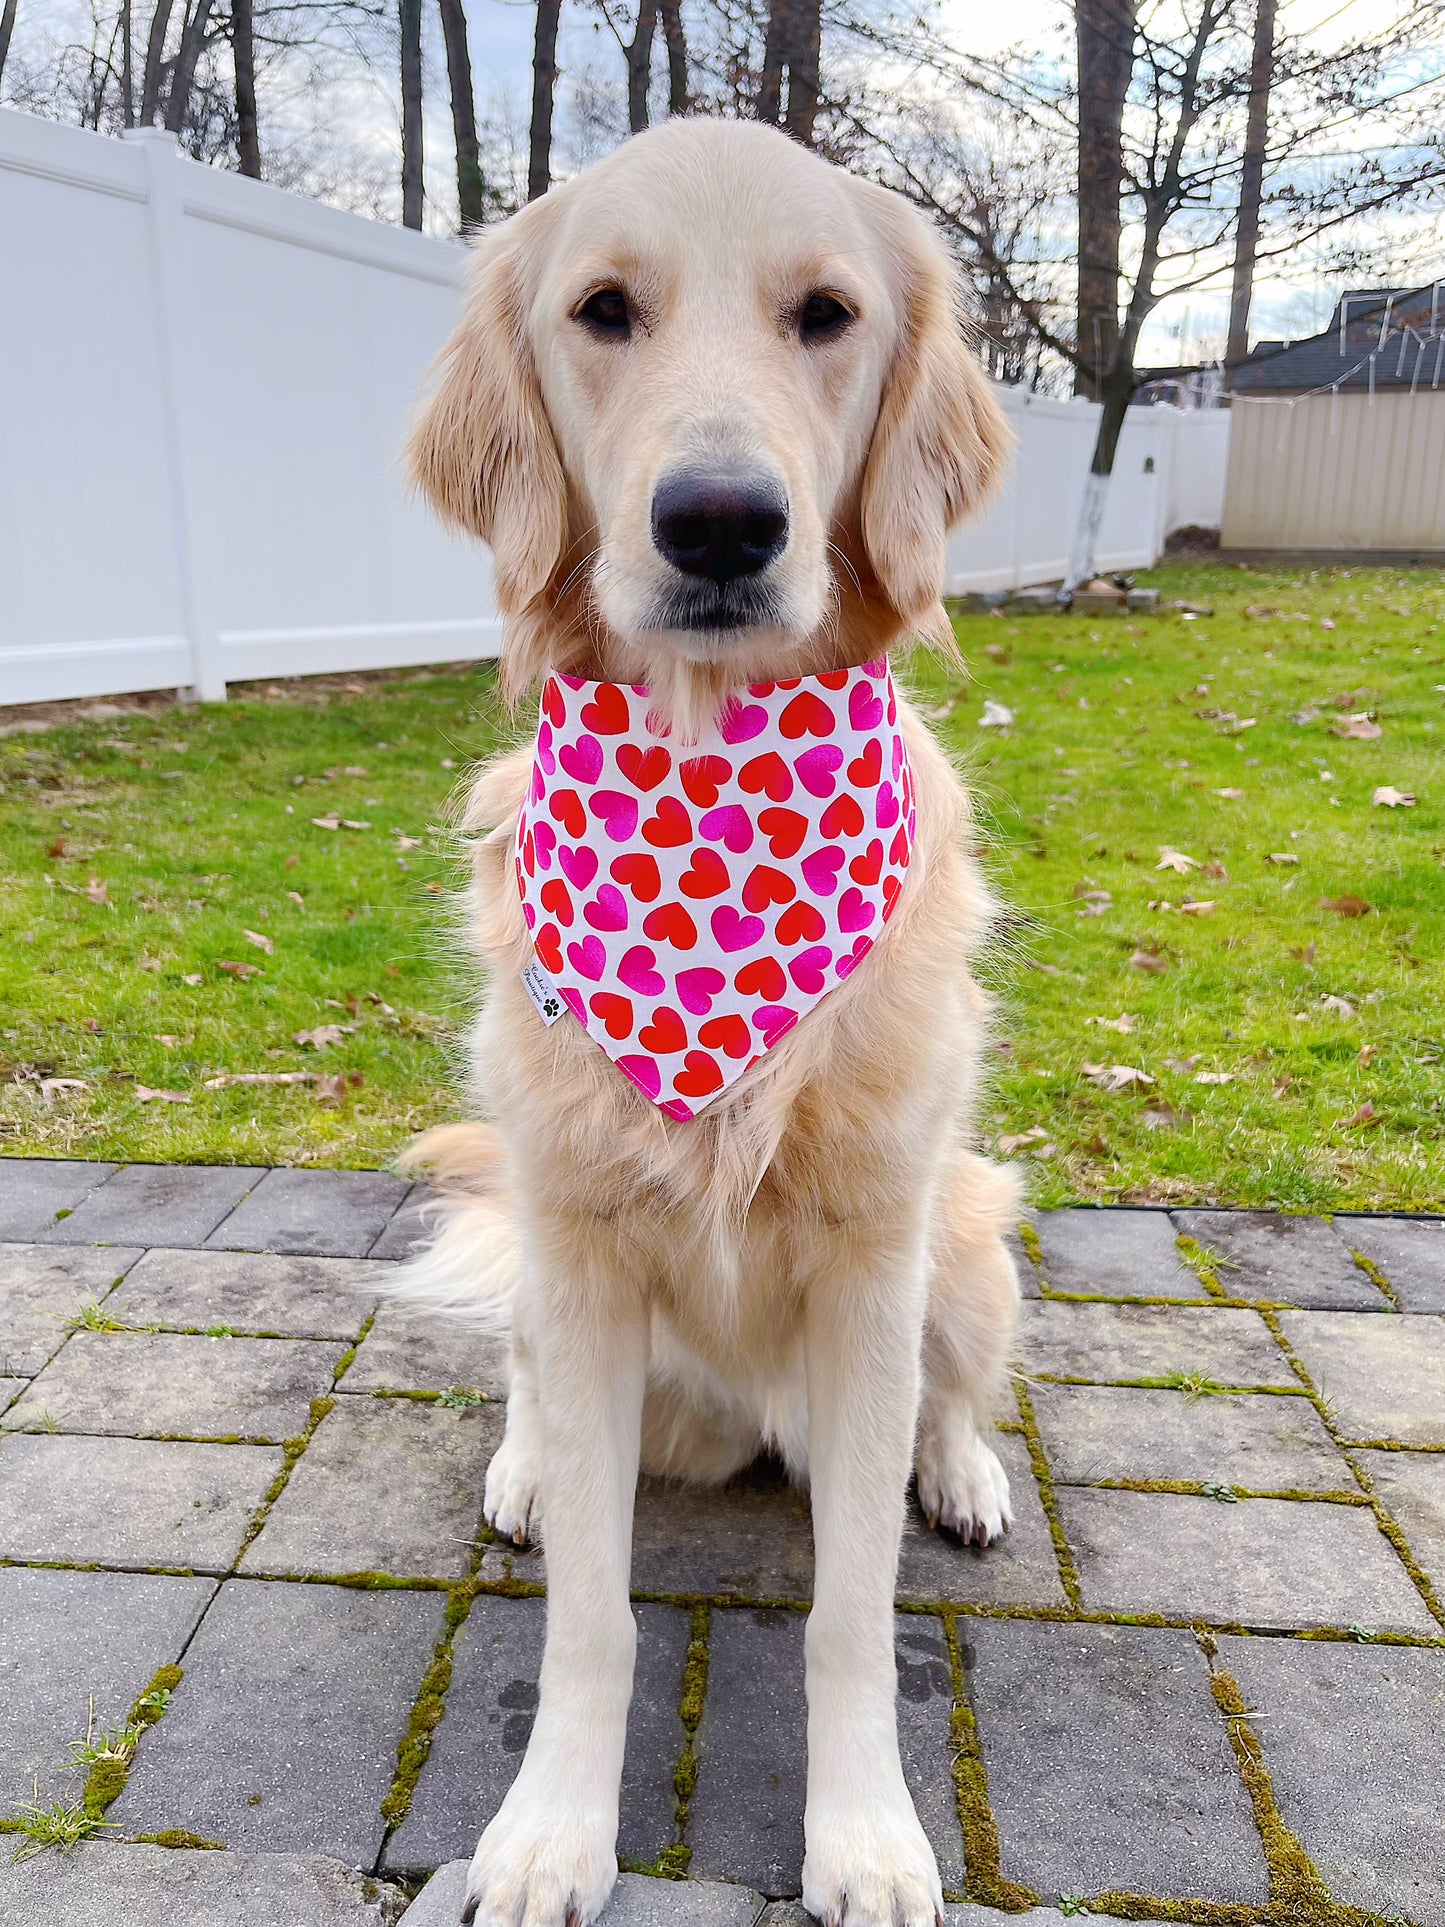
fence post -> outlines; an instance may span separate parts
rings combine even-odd
[[[146,172],[147,212],[158,323],[158,342],[165,431],[183,611],[192,662],[192,685],[196,696],[205,701],[225,700],[226,684],[221,656],[218,614],[198,556],[197,534],[205,460],[194,426],[199,417],[186,406],[199,407],[202,395],[193,306],[184,280],[180,152],[176,137],[158,127],[127,130],[121,138],[141,145]]]

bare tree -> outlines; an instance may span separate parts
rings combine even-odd
[[[190,106],[197,64],[207,42],[212,0],[191,0],[184,22],[179,48],[174,63],[163,122],[167,130],[178,135],[183,131]]]
[[[485,217],[487,190],[480,160],[472,70],[466,18],[462,0],[438,0],[445,47],[456,157],[459,218],[463,230],[480,227]]]
[[[756,113],[760,119],[781,126],[805,145],[812,145],[820,102],[821,0],[770,0]],[[785,75],[787,84],[786,105],[782,96]]]
[[[143,76],[140,121],[145,126],[154,125],[160,115],[162,90],[165,67],[165,48],[174,0],[156,0],[148,36]]]
[[[1077,157],[1078,248],[1076,340],[1080,351],[1076,374],[1078,392],[1097,398],[1118,346],[1124,105],[1133,71],[1135,27],[1134,0],[1075,0],[1078,120]]]
[[[686,114],[689,103],[688,49],[679,0],[661,0],[661,15],[668,62],[669,88],[668,112],[671,117]]]
[[[1226,359],[1233,364],[1247,357],[1249,320],[1259,231],[1268,130],[1269,95],[1273,75],[1276,0],[1257,0],[1245,144],[1243,152]]]
[[[403,225],[416,229],[422,226],[424,194],[421,17],[421,0],[398,0],[400,35],[400,56],[402,152],[401,176]]]
[[[257,179],[262,177],[256,82],[253,0],[231,0],[231,35],[233,59],[239,169],[242,174]]]
[[[12,39],[17,13],[18,0],[3,0],[3,6],[0,6],[0,76],[2,78]]]
[[[123,129],[131,129],[135,124],[135,108],[133,54],[133,19],[132,0],[121,0],[120,17],[121,61],[121,116]],[[0,56],[0,65],[4,57]]]
[[[529,201],[541,198],[551,184],[552,129],[557,77],[556,52],[562,0],[537,0],[533,63],[533,86],[528,160],[527,197]]]

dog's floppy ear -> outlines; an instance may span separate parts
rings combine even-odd
[[[887,376],[861,489],[861,532],[868,559],[885,596],[901,618],[928,629],[944,585],[946,535],[957,522],[984,502],[1000,477],[1013,436],[965,337],[956,271],[942,243],[922,216],[893,194],[874,189],[900,292],[900,334]]]
[[[462,320],[440,357],[441,377],[422,409],[408,444],[408,464],[414,481],[445,521],[491,545],[498,602],[503,614],[517,615],[545,589],[564,552],[567,511],[564,471],[539,388],[524,317],[522,275],[525,254],[536,238],[544,203],[537,202],[484,236],[470,271]]]

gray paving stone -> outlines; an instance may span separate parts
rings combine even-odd
[[[762,1897],[737,1886],[693,1881],[677,1882],[623,1873],[618,1879],[611,1900],[598,1920],[598,1927],[753,1927],[764,1907]],[[465,1895],[469,1860],[457,1860],[438,1870],[424,1888],[405,1917],[406,1927],[455,1927]]]
[[[84,1740],[92,1710],[97,1728],[121,1722],[161,1667],[175,1662],[216,1588],[211,1579],[0,1567],[0,1806],[31,1799],[38,1780],[41,1800],[78,1798],[84,1775],[60,1770],[68,1761],[69,1742]]]
[[[1027,1909],[1022,1913],[1006,1915],[993,1908],[978,1904],[945,1902],[942,1915],[943,1927],[1062,1927],[1068,1917],[1057,1909],[1040,1907]],[[816,1927],[816,1923],[799,1902],[773,1902],[765,1910],[757,1927]],[[1089,1927],[1109,1927],[1116,1917],[1090,1909],[1088,1916]],[[1133,1922],[1131,1927],[1163,1927],[1163,1923],[1149,1921]]]
[[[1201,1373],[1222,1384],[1295,1386],[1298,1382],[1262,1319],[1249,1309],[1046,1302],[1022,1305],[1018,1355],[1025,1373],[1045,1372],[1100,1381],[1157,1378],[1176,1372]]]
[[[1231,1296],[1281,1300],[1303,1307],[1389,1311],[1388,1299],[1355,1264],[1343,1240],[1321,1219],[1257,1211],[1183,1210],[1172,1214],[1181,1232],[1233,1262],[1219,1272],[1220,1282]]]
[[[240,1334],[249,1333],[354,1340],[392,1268],[358,1260],[196,1250],[151,1249],[131,1268],[107,1308],[119,1321],[138,1326],[155,1325],[202,1331],[221,1324]]]
[[[221,1853],[109,1842],[87,1845],[67,1856],[48,1853],[13,1866],[0,1862],[0,1927],[114,1927],[117,1922],[145,1923],[145,1927],[307,1927],[394,1927],[406,1906],[405,1892],[321,1856]]]
[[[435,1591],[371,1591],[236,1579],[224,1583],[185,1656],[185,1677],[164,1720],[147,1735],[110,1817],[132,1833],[179,1827],[239,1849],[322,1852],[359,1867],[372,1865],[385,1832],[379,1805],[389,1787],[411,1705],[441,1630],[445,1596]]]
[[[1257,1490],[1356,1491],[1353,1474],[1310,1401],[1306,1397],[1263,1394],[1190,1396],[1178,1391],[1039,1383],[1032,1394],[1041,1435],[1056,1482],[1088,1485],[1107,1480],[1164,1480],[1211,1481]]]
[[[506,1399],[508,1388],[506,1343],[471,1329],[460,1320],[421,1313],[402,1302],[384,1301],[345,1378],[348,1390],[446,1390],[457,1386],[479,1391],[489,1398]]]
[[[28,1241],[38,1238],[55,1220],[57,1212],[74,1210],[95,1187],[104,1183],[117,1168],[113,1163],[0,1157],[0,1241]]]
[[[1176,1232],[1164,1211],[1086,1208],[1040,1212],[1035,1224],[1043,1257],[1043,1278],[1056,1291],[1120,1297],[1171,1297],[1197,1301],[1208,1297],[1199,1279],[1182,1259],[1175,1242]]]
[[[1405,1219],[1345,1215],[1335,1217],[1334,1228],[1347,1246],[1367,1257],[1388,1280],[1405,1312],[1421,1313],[1445,1312],[1445,1219]]]
[[[0,1377],[0,1412],[4,1411],[29,1385],[29,1377]]]
[[[273,1442],[301,1432],[313,1397],[329,1391],[341,1346],[304,1340],[271,1340],[79,1331],[3,1417],[6,1429],[45,1426],[47,1419],[61,1432]]]
[[[134,1249],[60,1250],[38,1245],[0,1245],[0,1370],[11,1376],[37,1373],[65,1342],[65,1323],[93,1299],[103,1299],[141,1254]]]
[[[1335,1421],[1346,1437],[1397,1439],[1416,1444],[1445,1444],[1445,1320],[1433,1318],[1368,1318],[1348,1313],[1317,1315],[1282,1313],[1281,1326],[1335,1416]]]
[[[0,1446],[0,1557],[24,1561],[58,1561],[147,1568],[164,1566],[223,1573],[234,1561],[248,1524],[282,1466],[283,1454],[278,1447],[200,1444],[39,1434],[8,1436]]]
[[[452,1682],[446,1697],[446,1712],[417,1785],[410,1812],[387,1846],[387,1867],[414,1873],[471,1851],[511,1785],[528,1741],[535,1711],[544,1632],[544,1603],[482,1594],[455,1642]],[[618,1852],[622,1859],[650,1864],[672,1842],[675,1832],[674,1770],[684,1739],[679,1710],[690,1629],[689,1614],[675,1607],[637,1606],[638,1651],[622,1783]]]
[[[45,1242],[182,1247],[200,1245],[263,1176],[263,1169],[138,1164],[118,1169],[102,1188],[91,1192],[71,1214],[48,1227],[41,1235]]]
[[[941,1621],[922,1615],[897,1615],[895,1625],[895,1649],[898,1683],[898,1733],[904,1775],[921,1823],[936,1853],[944,1890],[959,1890],[965,1883],[964,1849],[952,1772],[954,1746],[951,1731],[954,1694],[946,1637]]]
[[[1445,1598],[1445,1453],[1397,1452],[1365,1452],[1358,1455],[1378,1495],[1403,1530],[1418,1565],[1427,1573],[1438,1598]]]
[[[739,1598],[808,1600],[811,1596],[813,1562],[809,1497],[765,1466],[743,1474],[723,1487],[703,1487],[647,1478],[640,1479],[635,1512],[632,1585],[639,1592],[700,1592]]]
[[[995,1605],[1062,1605],[1066,1603],[1048,1523],[1035,1483],[1025,1440],[1018,1434],[996,1433],[992,1441],[1009,1479],[1015,1521],[1002,1542],[986,1549],[962,1546],[952,1536],[930,1529],[913,1501],[908,1507],[901,1550],[897,1597],[908,1603],[950,1602]]]
[[[377,1571],[408,1577],[461,1578],[466,1572],[479,1525],[486,1466],[502,1435],[503,1410],[484,1406],[458,1411],[410,1399],[340,1398],[321,1422],[240,1567],[247,1574],[346,1574]]]
[[[205,1241],[214,1249],[271,1251],[287,1255],[366,1257],[409,1188],[404,1180],[383,1172],[366,1171],[272,1169],[251,1192]]]
[[[422,1213],[425,1206],[435,1195],[426,1184],[412,1184],[368,1254],[375,1260],[403,1260],[426,1243],[430,1234]]]
[[[1268,1627],[1351,1626],[1432,1634],[1439,1629],[1368,1508],[1302,1501],[1250,1500],[1228,1505],[1206,1497],[1062,1487],[1056,1492],[1064,1529],[1076,1559],[1086,1605],[1099,1609]]]
[[[1445,1651],[1264,1640],[1221,1639],[1217,1664],[1236,1676],[1246,1704],[1261,1711],[1256,1727],[1283,1817],[1299,1837],[1336,1899],[1389,1916],[1405,1916],[1427,1927],[1445,1927],[1445,1830],[1439,1796],[1445,1713]]]
[[[699,1774],[690,1812],[691,1871],[700,1877],[735,1880],[774,1898],[799,1892],[803,1854],[803,1814],[806,1786],[806,1711],[803,1663],[804,1616],[774,1609],[716,1611],[712,1618],[707,1699],[697,1738]]]
[[[1050,1898],[1122,1888],[1163,1896],[1263,1904],[1268,1898],[1268,1874],[1251,1813],[1211,1694],[1204,1659],[1190,1633],[1157,1629],[970,1619],[960,1623],[970,1699],[975,1709],[992,1806],[999,1826],[1003,1872]]]

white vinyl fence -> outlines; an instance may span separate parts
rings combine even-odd
[[[186,686],[211,699],[237,680],[494,655],[501,637],[483,551],[445,537],[403,488],[397,460],[416,393],[455,316],[461,247],[349,215],[183,159],[171,137],[150,130],[117,140],[0,110],[0,704]],[[950,545],[948,589],[1007,587],[1059,577],[1092,443],[1095,409],[1002,391],[1021,438],[1018,462],[1001,503]],[[1220,521],[1227,417],[1142,408],[1130,414],[1106,524],[1102,567],[1153,562],[1170,526]]]

